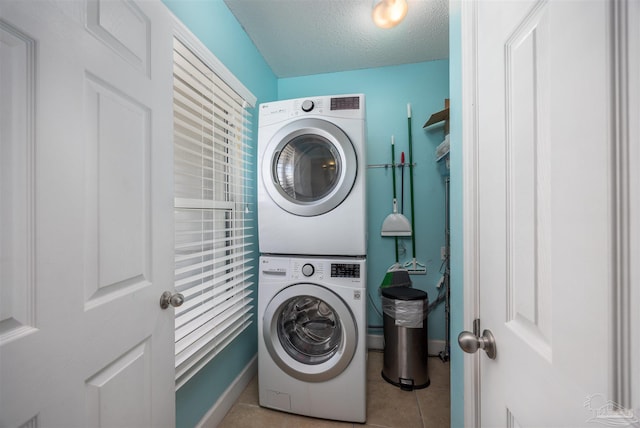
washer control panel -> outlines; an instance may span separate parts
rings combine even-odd
[[[330,284],[354,287],[363,287],[365,283],[366,269],[366,261],[362,259],[348,259],[342,258],[330,259],[309,257],[303,258],[291,258],[275,256],[260,256],[260,272],[262,280],[267,281],[273,280],[278,281],[292,280],[297,281],[318,281],[323,284]]]
[[[309,277],[313,275],[315,271],[315,269],[313,265],[309,263],[302,265],[302,274],[307,277]]]
[[[360,264],[354,263],[331,263],[331,278],[360,278]]]
[[[270,276],[281,277],[283,278],[287,276],[289,264],[287,259],[267,257],[260,257],[260,268],[262,275],[266,276]]]
[[[293,259],[292,262],[292,278],[296,279],[311,278],[315,278],[319,280],[324,279],[324,265],[321,261],[309,260],[301,259],[303,260]]]

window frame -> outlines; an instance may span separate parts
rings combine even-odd
[[[241,189],[240,200],[231,200],[228,196],[221,200],[201,198],[175,198],[174,209],[177,217],[178,211],[188,211],[189,215],[199,212],[203,220],[207,213],[211,215],[212,221],[225,223],[224,229],[211,229],[227,233],[237,220],[242,223],[241,228],[233,229],[232,235],[239,229],[241,237],[232,236],[229,240],[233,249],[225,242],[221,250],[215,248],[211,251],[224,253],[218,262],[229,263],[216,269],[229,271],[222,272],[222,276],[237,275],[242,278],[232,280],[231,285],[225,281],[222,291],[216,291],[216,285],[211,287],[213,296],[210,301],[218,300],[216,304],[220,312],[228,311],[233,315],[224,315],[223,323],[210,330],[209,335],[215,336],[203,346],[190,356],[177,356],[185,349],[176,342],[176,390],[182,386],[253,322],[252,289],[253,282],[249,280],[253,275],[251,254],[256,250],[247,223],[251,222],[247,197],[250,191],[250,177],[248,169],[249,161],[248,144],[252,131],[250,122],[246,122],[249,110],[255,106],[257,98],[174,16],[174,39],[181,44],[203,63],[221,81],[225,84],[242,99],[241,154],[226,156],[224,152],[214,153],[217,145],[213,122],[211,126],[211,163],[215,164],[215,155],[223,158],[223,164],[229,169],[237,168],[235,172],[226,171],[220,172],[224,178],[220,192],[226,195],[235,194]],[[176,340],[184,335],[177,323],[176,330]],[[212,175],[210,192],[215,192],[215,175]],[[176,324],[180,318],[181,308],[176,308]],[[238,165],[229,165],[230,161],[237,162],[241,157],[243,161]],[[241,245],[236,245],[236,238],[244,240]],[[176,134],[174,113],[174,139]],[[240,178],[241,184],[232,180]],[[176,60],[172,60],[172,71]],[[176,235],[179,230],[176,222]],[[216,119],[212,113],[211,121]],[[176,252],[176,261],[180,257]],[[208,261],[215,264],[216,260]],[[179,291],[178,283],[175,288]]]

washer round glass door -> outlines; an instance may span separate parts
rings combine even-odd
[[[284,289],[275,296],[266,307],[263,320],[263,338],[271,357],[284,372],[299,380],[316,382],[329,380],[343,372],[351,362],[357,346],[357,332],[356,323],[351,311],[343,300],[333,292],[322,286],[311,284],[295,284]]]
[[[308,216],[321,215],[337,207],[348,195],[354,185],[357,173],[357,159],[354,147],[346,134],[336,125],[320,119],[299,119],[280,129],[271,139],[264,154],[262,171],[264,184],[272,200],[283,209],[295,215]]]

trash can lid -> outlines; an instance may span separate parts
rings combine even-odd
[[[382,296],[388,298],[392,299],[408,301],[413,300],[423,300],[429,298],[426,292],[414,288],[406,287],[389,287],[382,289]]]

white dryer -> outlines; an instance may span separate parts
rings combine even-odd
[[[361,256],[366,255],[365,120],[365,96],[359,95],[326,96],[280,101],[261,104],[259,110],[258,155],[258,220],[260,253],[267,254]]]
[[[258,307],[258,350],[259,402],[261,406],[312,417],[365,423],[366,415],[366,261],[362,258],[293,258],[278,256],[261,256],[259,266]]]

